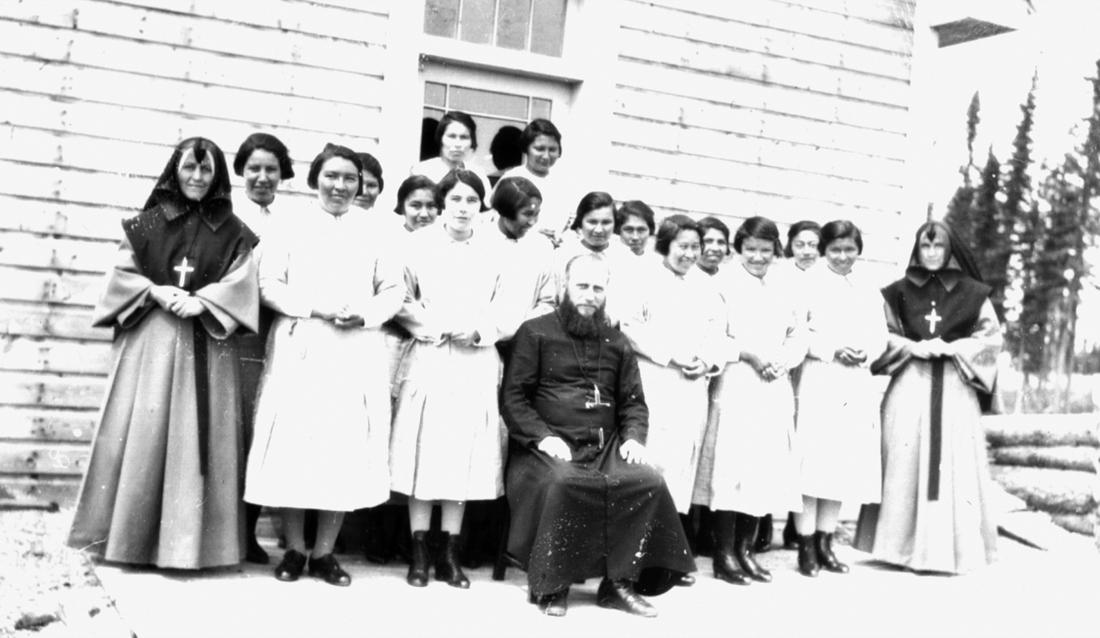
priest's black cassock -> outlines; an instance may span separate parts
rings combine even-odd
[[[577,338],[567,334],[557,311],[525,322],[516,333],[509,372],[503,384],[503,413],[511,438],[511,452],[506,478],[506,491],[512,513],[508,553],[527,571],[531,595],[540,596],[563,590],[575,581],[598,576],[642,582],[639,593],[660,593],[665,587],[644,587],[648,583],[668,580],[664,574],[693,572],[696,568],[672,499],[658,471],[647,464],[629,464],[618,451],[624,440],[646,441],[648,414],[635,355],[626,338],[616,329],[601,326],[598,337]],[[539,442],[548,435],[562,438],[571,448],[572,462],[558,460],[536,449]]]

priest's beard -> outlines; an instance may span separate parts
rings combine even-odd
[[[566,292],[559,310],[565,329],[570,335],[579,338],[593,338],[598,336],[600,324],[606,324],[606,318],[603,306],[599,307],[591,316],[582,316]]]

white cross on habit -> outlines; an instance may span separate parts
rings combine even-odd
[[[929,328],[930,332],[934,334],[936,330],[936,324],[942,320],[942,317],[938,316],[938,315],[934,306],[930,313],[924,317],[929,323]]]
[[[182,260],[180,265],[172,269],[180,273],[180,280],[178,286],[181,288],[185,286],[186,276],[195,270],[193,267],[189,267],[186,255]]]

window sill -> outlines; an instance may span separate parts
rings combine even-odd
[[[576,84],[584,81],[586,75],[582,73],[582,66],[566,59],[471,43],[434,36],[422,36],[420,49],[421,60],[512,73],[532,77]]]

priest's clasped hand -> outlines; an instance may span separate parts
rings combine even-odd
[[[623,459],[632,464],[649,464],[649,456],[648,449],[642,444],[635,440],[630,439],[624,441],[620,446],[619,452]]]
[[[566,461],[572,461],[571,452],[569,446],[562,438],[554,436],[549,436],[542,439],[537,446],[540,451],[554,458]]]

